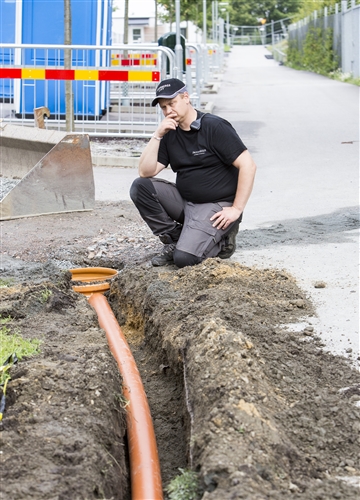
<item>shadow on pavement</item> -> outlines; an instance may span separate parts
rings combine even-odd
[[[240,247],[248,249],[263,248],[278,245],[297,245],[310,244],[333,243],[342,243],[347,242],[353,239],[353,235],[346,232],[360,228],[359,219],[359,212],[358,207],[345,207],[328,214],[321,214],[316,216],[297,219],[282,220],[281,222],[276,222],[270,226],[251,230],[240,231],[238,238]]]

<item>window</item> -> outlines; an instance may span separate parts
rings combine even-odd
[[[133,42],[134,41],[140,41],[141,39],[141,29],[139,28],[133,28],[132,33]]]

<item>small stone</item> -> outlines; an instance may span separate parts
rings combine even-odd
[[[295,484],[290,482],[289,485],[289,489],[291,492],[295,492],[299,491],[299,487]]]
[[[294,305],[299,308],[303,308],[305,307],[305,303],[304,300],[300,299],[297,299],[290,302],[292,303],[290,304]]]
[[[222,419],[218,417],[217,418],[213,418],[212,421],[219,429],[222,425]]]
[[[356,469],[354,467],[346,466],[344,468],[347,472],[354,473],[356,472]]]
[[[322,281],[317,281],[319,282],[315,282],[314,285],[315,288],[324,288],[326,287],[326,283]]]
[[[250,341],[246,340],[245,343],[247,349],[252,349],[253,347],[253,345]]]
[[[345,462],[347,466],[354,467],[355,463],[354,461],[350,459],[346,459]]]
[[[313,328],[312,327],[308,327],[303,330],[303,334],[307,336],[311,336],[313,332]]]

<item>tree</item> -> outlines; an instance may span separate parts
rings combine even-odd
[[[230,24],[241,26],[255,26],[259,25],[260,19],[266,19],[266,22],[276,21],[294,16],[308,0],[225,0],[228,4],[229,18]],[[199,27],[202,28],[203,0],[180,0],[181,20],[192,21]],[[167,11],[163,19],[171,23],[173,22],[175,14],[175,0],[158,0],[158,3],[162,5]],[[212,0],[207,0],[207,23],[210,29],[212,21]],[[318,2],[325,2],[330,3],[337,0],[315,0]]]
[[[191,21],[198,26],[201,26],[202,22],[202,0],[180,0],[180,17],[181,21]],[[166,14],[162,16],[163,20],[170,23],[170,29],[172,29],[171,25],[175,20],[175,0],[157,0],[158,4],[163,6],[167,12]]]
[[[325,8],[323,7],[334,8],[336,3],[339,3],[339,0],[312,0],[311,2],[303,0],[299,9],[294,19],[294,22],[304,18],[312,14],[316,10],[320,10]]]
[[[230,18],[231,24],[253,26],[259,25],[259,19],[266,19],[266,22],[276,21],[293,16],[299,9],[303,2],[303,0],[264,0],[260,1],[254,0],[230,0],[231,5]]]

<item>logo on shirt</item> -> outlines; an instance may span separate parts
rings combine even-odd
[[[206,149],[200,149],[202,150],[194,151],[191,153],[195,156],[204,155],[206,153]]]

